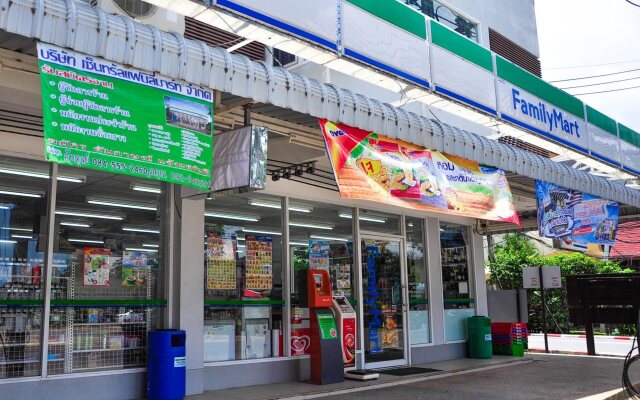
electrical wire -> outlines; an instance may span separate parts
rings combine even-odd
[[[640,7],[640,5],[633,2],[629,0],[624,0],[628,3],[636,7]]]
[[[564,90],[571,89],[587,87],[616,83],[628,81],[633,80],[640,79],[640,77],[631,77],[633,78],[629,78],[618,80],[589,84],[581,85],[566,87],[561,87],[560,89]]]
[[[602,77],[627,73],[631,72],[640,71],[640,68],[634,68],[636,69],[624,70],[626,71],[621,71],[610,73],[596,75],[565,79],[548,81],[548,83],[554,83],[571,81],[588,79]]]
[[[575,94],[571,94],[574,96],[579,96],[596,94],[605,93],[622,91],[640,88],[640,86],[635,86],[631,87],[618,89],[609,90],[592,92]]]
[[[578,69],[596,67],[613,65],[626,64],[640,62],[640,59],[636,59],[634,60],[623,61],[615,62],[598,64],[580,65],[576,66],[556,67],[545,67],[544,70],[555,70],[574,69]]]

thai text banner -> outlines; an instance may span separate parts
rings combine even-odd
[[[205,190],[210,189],[213,157],[213,93],[209,90],[130,68],[98,58],[45,44],[38,43],[38,52],[42,91],[45,144],[45,155],[49,161],[76,167],[87,168],[186,185]]]
[[[551,238],[560,238],[571,237],[575,243],[586,244],[590,243],[608,245],[614,245],[617,230],[619,207],[618,203],[587,194],[580,191],[568,189],[552,183],[536,180],[536,193],[538,208],[538,227],[540,236]]]
[[[320,119],[320,123],[339,188],[341,197],[374,201],[409,208],[520,224],[505,174],[501,169],[484,166],[472,161],[422,148],[409,143],[398,141],[379,134]]]

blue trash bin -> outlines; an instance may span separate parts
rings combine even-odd
[[[179,400],[184,398],[186,393],[186,346],[185,348],[186,334],[184,330],[155,330],[149,332],[147,366],[148,379],[147,380],[147,398],[150,400]]]

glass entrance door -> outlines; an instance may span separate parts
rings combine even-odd
[[[404,260],[403,242],[398,239],[367,237],[361,241],[362,257],[361,263],[363,288],[363,317],[365,364],[366,368],[381,367],[406,364],[406,309],[405,279],[403,270]]]

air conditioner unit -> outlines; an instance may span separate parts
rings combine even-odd
[[[100,8],[105,12],[113,14],[124,15],[134,18],[138,22],[154,26],[161,30],[183,34],[185,30],[185,20],[184,16],[140,0],[83,0],[81,1]]]

